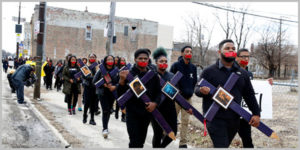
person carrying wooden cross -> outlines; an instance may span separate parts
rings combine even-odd
[[[204,69],[202,73],[200,78],[207,80],[211,84],[216,87],[220,86],[224,86],[229,77],[233,72],[239,75],[238,79],[230,91],[230,93],[235,98],[232,100],[239,104],[240,104],[243,97],[246,103],[253,114],[249,124],[255,127],[259,127],[260,117],[260,110],[254,94],[255,94],[247,72],[243,69],[234,61],[236,56],[236,52],[234,43],[231,39],[227,39],[219,42],[219,51],[218,49],[219,58],[216,63]],[[215,116],[211,121],[212,122],[207,122],[207,126],[208,132],[213,142],[214,147],[221,148],[227,148],[230,144],[237,132],[239,128],[240,120],[239,121],[240,116],[231,109],[225,109],[221,107],[217,112]],[[209,96],[210,88],[205,86],[201,87],[198,83],[195,89],[195,94],[200,97],[203,97],[203,112],[206,113],[214,101],[211,94]]]
[[[146,94],[150,97],[151,101],[145,104],[144,102],[135,96],[131,97],[125,105],[126,109],[126,122],[127,130],[129,137],[129,148],[143,148],[145,141],[147,133],[147,129],[149,125],[152,118],[151,112],[155,109],[158,104],[159,104],[161,91],[160,90],[160,82],[159,78],[156,73],[151,80],[152,81],[145,84]],[[134,57],[135,63],[133,67],[129,70],[124,70],[119,73],[120,78],[119,83],[117,90],[119,96],[123,95],[130,87],[125,83],[127,82],[126,78],[129,73],[133,76],[137,76],[141,78],[150,70],[148,66],[149,58],[149,54],[147,49],[139,49],[135,52]]]

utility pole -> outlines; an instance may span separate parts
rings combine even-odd
[[[108,39],[106,43],[106,51],[107,55],[113,55],[113,42],[114,32],[114,28],[115,12],[116,2],[114,1],[112,1],[110,7],[110,12],[108,24],[108,33],[107,31],[108,35],[107,34],[108,38]]]
[[[18,60],[19,57],[19,43],[17,40],[16,47],[16,56]],[[18,20],[18,24],[20,24],[20,20],[21,10],[21,2],[19,2],[19,11]]]
[[[278,56],[279,59],[278,64],[279,62],[278,67],[278,78],[280,78],[280,77],[281,69],[280,71],[281,67],[281,42],[282,38],[281,40],[282,33],[281,32],[282,28],[281,30],[282,26],[282,18],[280,19],[279,34],[279,58]]]
[[[34,91],[34,99],[40,99],[40,91],[41,73],[42,60],[44,48],[44,42],[46,30],[46,2],[40,2],[39,9],[39,15],[40,27],[39,32],[37,35],[37,44],[36,61],[36,71],[37,79],[38,77],[36,84],[35,82]]]

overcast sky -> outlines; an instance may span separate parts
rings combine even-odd
[[[168,25],[174,27],[174,34],[173,41],[181,41],[186,38],[186,25],[185,20],[190,16],[199,15],[208,28],[212,27],[215,23],[215,26],[212,37],[211,45],[215,45],[225,38],[225,36],[218,23],[216,23],[216,17],[212,14],[217,13],[221,16],[227,12],[189,2],[117,2],[116,7],[116,16],[149,20],[156,21],[160,24]],[[256,14],[279,18],[282,16],[286,19],[298,21],[298,6],[297,2],[240,2],[224,3],[217,2],[213,3],[209,3],[219,6],[227,6],[228,4],[233,8],[241,8],[248,7],[249,12]],[[16,41],[15,26],[16,22],[12,21],[12,16],[18,16],[18,10],[19,2],[2,2],[2,49],[11,52],[16,52]],[[52,6],[66,8],[68,9],[84,11],[86,6],[87,6],[89,12],[105,14],[109,14],[110,2],[47,2],[47,6]],[[284,22],[283,28],[287,28],[288,36],[292,44],[298,45],[298,23],[292,23]],[[255,25],[255,30],[260,31],[260,29],[271,23],[275,24],[276,21],[273,20],[250,16],[246,16],[247,22],[251,23]],[[21,2],[21,17],[26,19],[27,22],[31,22],[30,21],[34,6],[40,3],[34,2]],[[252,43],[257,43],[259,39],[259,35],[258,32],[252,31],[247,47]],[[205,35],[204,39],[207,38]]]

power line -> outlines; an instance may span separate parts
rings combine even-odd
[[[287,22],[298,23],[298,21],[289,20],[285,19],[272,17],[260,15],[246,12],[233,10],[231,9],[221,7],[210,4],[208,4],[197,2],[191,2],[194,3],[206,6],[215,8],[224,10],[229,11],[236,13],[240,13],[254,16],[259,17],[271,19],[278,20],[286,21]]]

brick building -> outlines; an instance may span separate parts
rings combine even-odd
[[[47,6],[46,17],[46,32],[44,56],[52,58],[55,60],[62,59],[69,53],[76,54],[77,57],[86,57],[90,53],[95,53],[101,60],[106,54],[106,44],[107,38],[104,34],[109,16],[107,15],[92,13],[85,11],[79,11]],[[123,56],[131,63],[133,60],[133,54],[136,49],[141,48],[148,48],[153,51],[158,46],[163,46],[168,49],[172,49],[173,31],[173,27],[161,25],[157,22],[147,20],[135,19],[119,17],[115,17],[115,28],[116,42],[113,46],[114,51],[114,55]],[[36,53],[36,46],[37,34],[34,34],[35,23],[38,19],[38,5],[36,5],[31,21],[31,33],[32,37],[31,44],[31,53],[33,57]],[[167,28],[169,32],[164,32]]]

